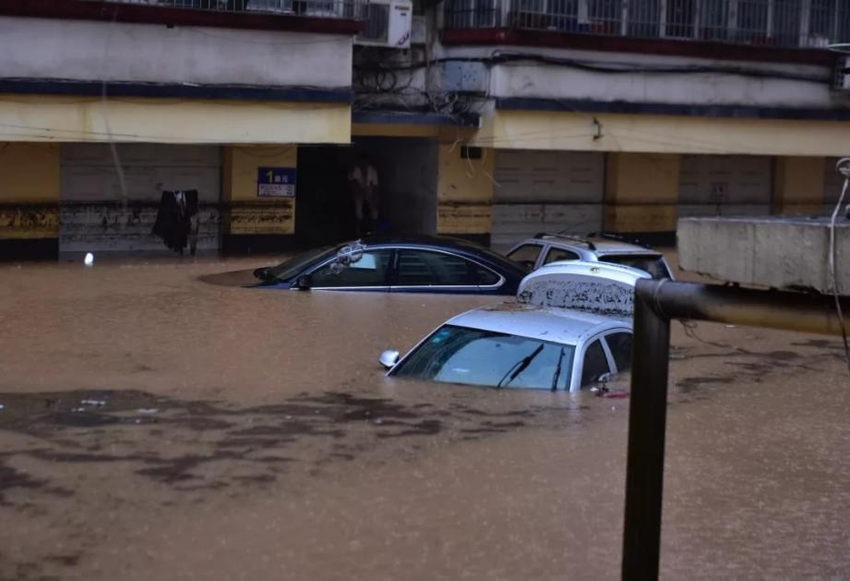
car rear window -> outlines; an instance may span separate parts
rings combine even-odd
[[[525,244],[510,252],[507,256],[510,260],[528,270],[533,270],[537,260],[543,247],[538,244]]]
[[[599,258],[601,261],[608,262],[639,269],[649,273],[653,279],[659,279],[672,278],[665,262],[661,255],[635,255],[631,254],[625,255],[611,255],[607,254]]]

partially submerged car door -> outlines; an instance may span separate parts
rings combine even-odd
[[[448,252],[431,249],[413,248],[397,249],[391,288],[392,292],[470,294],[494,291],[505,281],[502,276],[468,258]]]
[[[617,328],[599,334],[586,341],[576,361],[578,366],[573,377],[577,378],[578,385],[573,384],[572,389],[580,389],[592,384],[605,374],[627,371],[631,365],[631,355],[632,333],[628,328]]]
[[[356,259],[344,264],[334,260],[327,262],[313,270],[309,275],[311,290],[317,290],[385,292],[389,291],[389,280],[394,250],[390,248],[370,248],[363,251]]]

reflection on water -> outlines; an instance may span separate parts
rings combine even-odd
[[[627,401],[540,391],[482,389],[384,379],[376,360],[386,347],[404,351],[451,315],[500,298],[278,291],[240,288],[242,275],[201,277],[262,266],[265,260],[179,262],[30,265],[0,268],[0,406],[0,519],[15,526],[0,527],[0,578],[286,578],[297,579],[616,578],[619,572]],[[839,343],[828,338],[701,324],[696,338],[674,331],[662,569],[669,578],[847,576],[850,566],[848,546],[848,396]]]

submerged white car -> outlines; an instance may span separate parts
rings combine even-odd
[[[653,279],[674,279],[673,274],[662,253],[655,251],[650,248],[629,242],[616,235],[608,234],[581,236],[565,234],[550,234],[540,233],[533,238],[522,241],[509,250],[506,256],[530,271],[556,261],[577,260],[589,262],[599,262],[612,263],[635,268],[648,272]]]
[[[475,309],[448,320],[399,360],[397,352],[387,351],[382,354],[380,363],[389,368],[387,375],[429,381],[496,387],[576,391],[629,368],[631,359],[633,291],[637,280],[651,277],[645,272],[634,268],[599,263],[577,262],[562,262],[547,265],[523,279],[516,302]]]

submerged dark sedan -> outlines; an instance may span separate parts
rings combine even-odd
[[[306,252],[276,266],[257,269],[253,274],[260,281],[259,286],[279,289],[393,292],[514,295],[521,280],[528,272],[521,266],[479,245],[459,239],[436,237],[405,237],[391,238],[373,237]]]

